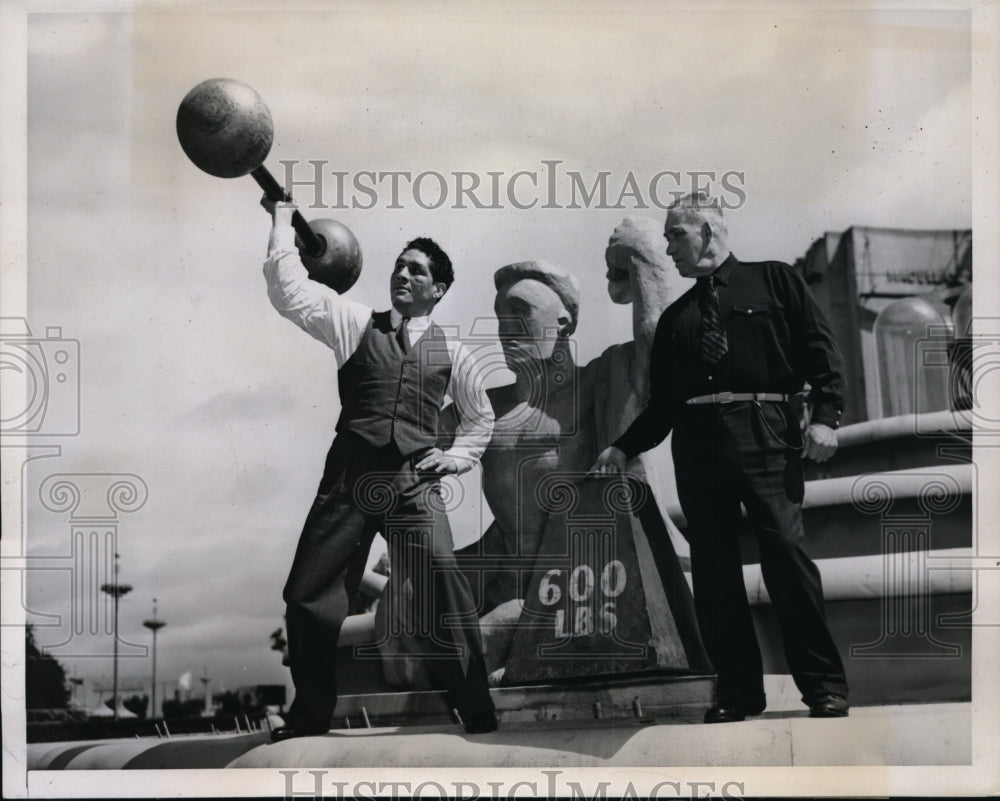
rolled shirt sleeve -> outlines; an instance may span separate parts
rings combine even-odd
[[[294,230],[291,225],[274,225],[271,232],[268,251],[263,267],[269,299],[276,310],[284,317],[333,350],[338,366],[342,366],[357,348],[372,312],[371,308],[347,299],[309,278],[294,242]]]
[[[460,474],[469,470],[480,460],[492,436],[494,414],[485,387],[484,375],[477,362],[460,342],[449,339],[447,343],[452,363],[452,372],[448,390],[457,411],[458,423],[453,444],[445,453],[455,460]]]

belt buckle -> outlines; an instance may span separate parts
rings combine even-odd
[[[733,403],[735,400],[734,392],[728,391],[716,394],[717,403],[724,404]]]

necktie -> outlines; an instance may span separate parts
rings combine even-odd
[[[722,323],[718,294],[714,275],[696,279],[699,286],[702,316],[700,336],[700,348],[699,352],[702,359],[709,364],[716,364],[728,350],[728,345],[726,335]]]
[[[410,350],[410,341],[407,329],[407,325],[409,318],[403,317],[397,329],[397,340],[404,354]]]

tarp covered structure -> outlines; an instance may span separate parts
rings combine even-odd
[[[909,230],[854,226],[843,232],[829,232],[816,240],[794,266],[806,280],[828,317],[845,358],[848,384],[843,423],[855,423],[883,415],[879,401],[877,354],[872,334],[878,314],[899,299],[923,295],[931,305],[937,308],[944,323],[950,324],[951,307],[964,287],[972,283],[972,230]]]
[[[110,718],[114,716],[114,710],[106,704],[102,702],[95,707],[87,711],[87,716],[91,718]],[[127,718],[134,718],[138,716],[124,707],[120,698],[118,704],[118,716],[120,719]]]

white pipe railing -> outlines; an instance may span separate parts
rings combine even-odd
[[[871,420],[844,426],[838,430],[838,444],[840,448],[911,435],[930,436],[956,432],[971,433],[973,428],[971,411],[939,411],[920,414],[910,414]]]
[[[969,567],[969,559],[972,555],[972,548],[950,549],[906,552],[889,555],[880,554],[815,560],[822,576],[824,595],[826,601],[909,597],[920,594],[935,595],[971,593],[973,572]],[[760,565],[744,565],[743,570],[748,599],[752,605],[765,605],[771,602],[763,581]]]
[[[883,485],[892,499],[918,498],[934,484],[942,486],[941,481],[960,494],[971,494],[974,481],[973,465],[967,463],[915,468],[897,471],[873,472],[850,476],[815,480],[806,482],[803,503],[803,509],[828,507],[856,503],[866,484],[872,486],[876,484]],[[667,512],[673,522],[683,529],[686,525],[686,519],[679,505],[673,504],[667,507]]]

